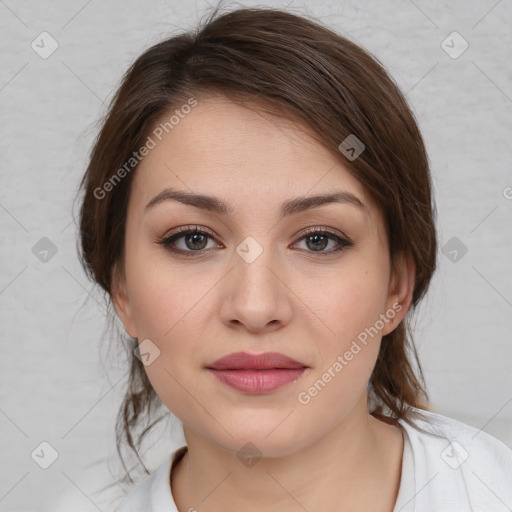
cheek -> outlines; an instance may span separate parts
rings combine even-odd
[[[298,398],[300,404],[308,404],[305,409],[314,416],[317,412],[320,416],[325,416],[325,410],[333,410],[332,416],[324,420],[336,422],[354,406],[366,389],[378,356],[381,342],[381,334],[376,325],[385,304],[385,284],[375,268],[372,270],[348,273],[330,281],[324,287],[323,302],[317,296],[317,303],[312,309],[329,329],[330,336],[318,336],[323,342],[316,344],[318,364],[300,390],[303,394]],[[310,336],[315,337],[315,333],[311,331]]]
[[[166,264],[154,259],[150,262],[149,258],[142,252],[133,251],[130,258],[126,263],[131,307],[140,342],[149,339],[157,347],[159,355],[150,365],[145,366],[145,370],[155,390],[167,406],[185,400],[186,396],[180,398],[180,386],[173,378],[183,381],[184,362],[196,359],[204,339],[205,326],[209,312],[206,306],[208,301],[206,293],[218,280],[215,276],[205,275],[198,279],[196,274],[179,267]],[[189,379],[197,376],[191,374],[185,378]]]
[[[359,334],[374,325],[385,308],[387,296],[387,288],[386,269],[378,264],[361,264],[348,267],[339,271],[328,279],[323,279],[322,284],[310,302],[311,307],[326,324],[340,347],[349,342]]]
[[[323,340],[316,345],[318,364],[307,383],[302,389],[317,407],[332,408],[342,414],[354,405],[366,388],[377,359],[381,342],[381,325],[377,323],[386,306],[387,289],[386,268],[376,259],[347,266],[333,274],[330,279],[323,279],[321,293],[314,294],[315,303],[311,308],[328,328],[329,335],[317,336]],[[316,337],[313,331],[310,336]]]
[[[194,326],[199,322],[192,322],[202,311],[201,304],[208,298],[203,296],[216,283],[212,275],[205,275],[198,280],[195,274],[185,267],[169,265],[164,261],[147,258],[141,252],[133,254],[130,262],[127,261],[128,287],[134,320],[140,337],[148,338],[163,341],[171,337],[185,325],[194,330]]]
[[[196,360],[200,351],[200,346],[204,341],[204,318],[198,317],[205,314],[204,304],[200,301],[208,288],[192,284],[187,286],[184,272],[180,273],[168,266],[164,268],[147,264],[139,266],[137,272],[133,273],[130,290],[134,319],[139,337],[139,343],[148,338],[157,348],[158,356],[144,369],[153,388],[166,407],[179,417],[187,417],[187,412],[190,408],[190,396],[201,396],[201,387],[198,379],[200,372],[192,370],[191,366],[187,367],[187,363]]]

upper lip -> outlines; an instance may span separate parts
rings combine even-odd
[[[206,367],[210,369],[223,370],[261,369],[287,369],[306,368],[307,366],[285,355],[275,352],[269,352],[258,354],[250,354],[246,352],[237,352],[226,355]]]

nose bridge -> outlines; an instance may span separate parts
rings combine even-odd
[[[253,236],[247,236],[236,248],[236,252],[233,257],[233,269],[229,289],[229,296],[225,297],[226,307],[223,312],[229,316],[224,319],[231,322],[236,321],[245,324],[248,329],[260,329],[273,321],[287,322],[290,312],[290,307],[286,294],[287,289],[278,277],[282,267],[279,263],[277,254],[270,245],[270,237],[266,237],[266,242],[259,243]]]
[[[274,274],[277,258],[275,252],[270,246],[269,237],[266,238],[266,242],[258,242],[253,236],[247,236],[236,248],[236,255],[234,256],[235,268],[235,272],[240,290],[251,295],[258,295],[260,292],[268,302],[270,296],[275,297],[274,288],[277,288],[278,283]]]

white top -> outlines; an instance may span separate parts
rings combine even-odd
[[[404,449],[399,493],[393,512],[512,512],[512,450],[493,436],[456,420],[429,411],[420,411],[432,421],[413,420],[416,425],[438,436],[424,433],[409,425],[405,421],[399,420],[404,432]],[[170,487],[171,465],[178,461],[188,448],[183,445],[168,456],[156,472],[135,486],[122,500],[116,512],[178,512]]]
[[[404,446],[402,461],[401,477],[399,491],[393,512],[414,512],[414,500],[410,498],[415,496],[414,469],[414,462],[411,443],[407,432],[404,428],[403,432]]]

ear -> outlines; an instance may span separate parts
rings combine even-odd
[[[395,264],[392,266],[388,291],[387,306],[386,312],[395,312],[393,317],[389,314],[390,321],[386,323],[382,331],[382,335],[388,334],[396,328],[405,316],[411,304],[414,288],[416,267],[411,254],[399,253],[395,255]]]
[[[116,262],[113,268],[111,294],[112,301],[118,315],[121,320],[128,335],[134,338],[138,338],[129,297],[127,290],[124,270],[120,270],[121,265]]]

